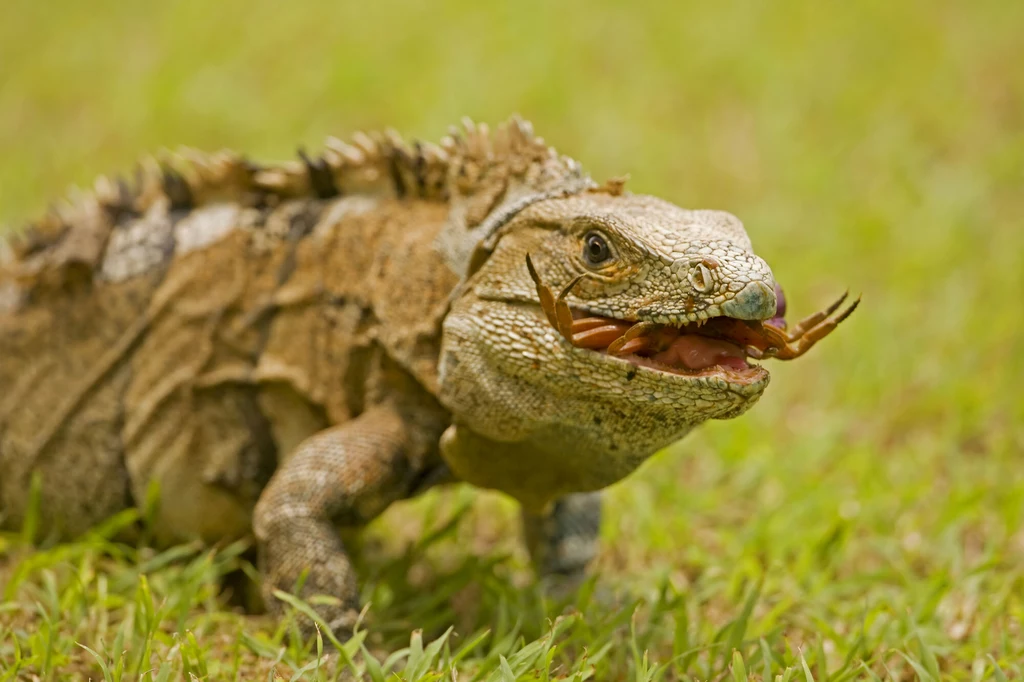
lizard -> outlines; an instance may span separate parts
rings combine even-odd
[[[90,190],[76,190],[21,232],[0,241],[0,526],[17,529],[37,497],[39,530],[55,538],[72,537],[120,511],[140,507],[158,491],[149,523],[154,544],[254,538],[264,600],[272,613],[283,613],[275,589],[334,597],[315,608],[335,632],[350,632],[359,613],[357,578],[339,530],[362,527],[393,503],[456,480],[503,492],[519,501],[526,544],[541,575],[579,577],[597,551],[602,490],[704,421],[740,416],[759,400],[771,377],[757,357],[797,358],[853,311],[836,304],[787,329],[783,294],[737,218],[723,211],[683,209],[659,198],[627,192],[621,177],[598,185],[574,159],[557,153],[518,116],[493,129],[466,119],[438,143],[408,142],[392,130],[328,139],[321,154],[278,163],[258,163],[231,151],[207,153],[189,149],[142,158],[130,179],[101,176]]]

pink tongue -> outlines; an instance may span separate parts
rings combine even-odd
[[[718,365],[735,369],[747,368],[746,353],[735,345],[724,341],[696,335],[679,335],[667,349],[653,356],[654,361],[671,366],[682,366],[692,370],[699,370]]]

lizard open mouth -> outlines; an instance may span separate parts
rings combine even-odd
[[[671,325],[645,321],[615,319],[571,308],[564,299],[581,278],[576,278],[556,296],[539,278],[528,256],[527,264],[537,289],[543,311],[552,325],[571,345],[616,357],[636,365],[674,374],[698,376],[721,375],[732,381],[750,382],[765,374],[763,369],[749,362],[749,358],[759,359],[772,357],[787,360],[802,356],[817,342],[829,334],[858,307],[859,298],[838,314],[834,315],[847,298],[845,293],[825,310],[812,314],[789,329],[785,321],[786,303],[781,287],[776,285],[776,312],[772,318],[765,320],[744,320],[723,316],[676,325]]]
[[[743,339],[737,337],[733,323],[745,323],[731,318],[714,318],[703,324],[691,323],[679,327],[641,322],[632,322],[587,314],[574,309],[571,341],[574,346],[598,351],[627,361],[634,364],[676,374],[690,374],[697,375],[727,372],[742,377],[754,368],[748,360],[749,355]],[[751,324],[750,335],[756,335],[755,328]]]

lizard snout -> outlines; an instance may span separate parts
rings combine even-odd
[[[757,320],[768,319],[775,316],[777,301],[774,289],[762,280],[756,280],[748,283],[737,294],[720,305],[722,314],[728,317],[746,320]]]

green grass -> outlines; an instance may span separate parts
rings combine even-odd
[[[129,167],[138,155],[166,146],[230,147],[277,159],[330,134],[387,126],[435,140],[464,113],[493,123],[519,111],[562,151],[579,158],[598,179],[628,171],[632,190],[662,195],[685,206],[725,208],[739,215],[786,290],[795,314],[816,309],[846,287],[865,295],[861,309],[832,337],[799,362],[773,364],[773,381],[760,405],[742,419],[709,424],[610,490],[603,548],[591,584],[565,601],[543,598],[515,541],[515,511],[506,499],[461,488],[393,508],[369,529],[360,554],[367,611],[359,638],[317,668],[316,646],[295,641],[290,625],[238,613],[218,587],[223,576],[247,565],[235,549],[180,548],[165,554],[111,543],[101,533],[77,543],[30,549],[16,536],[0,538],[0,679],[189,679],[309,679],[353,669],[368,679],[526,679],[1020,679],[1024,674],[1024,403],[1020,388],[1024,372],[1024,3],[1006,1],[805,3],[598,2],[288,3],[264,1],[134,3],[8,0],[0,30],[0,221],[18,223],[73,183]]]

